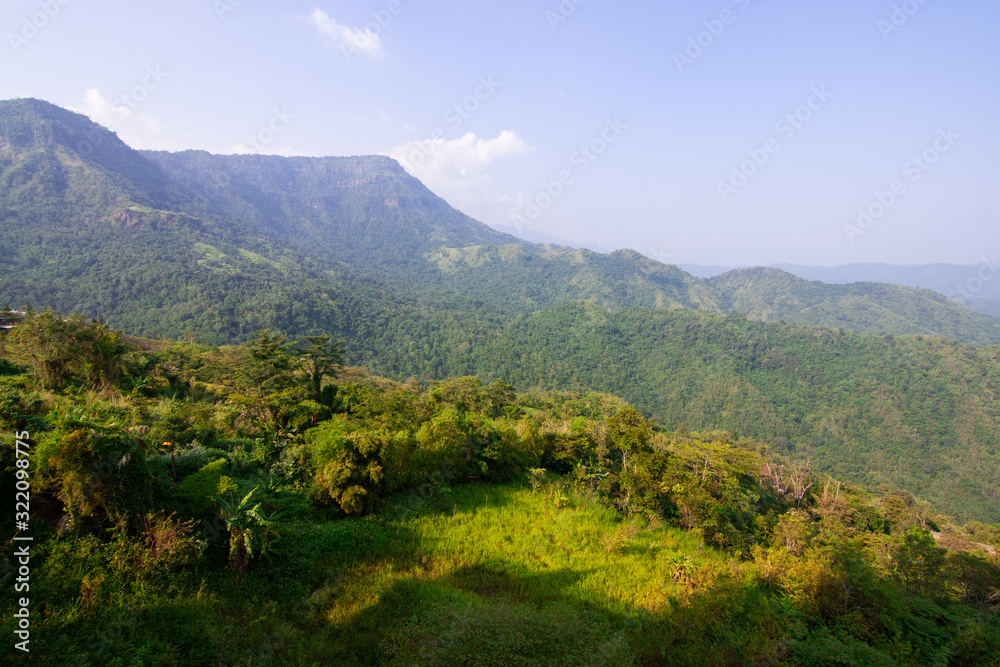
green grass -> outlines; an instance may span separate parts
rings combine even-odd
[[[265,264],[277,269],[283,269],[282,265],[277,262],[268,259],[257,253],[242,248],[238,250],[242,257],[256,264]]]
[[[138,578],[118,566],[120,555],[90,539],[65,539],[47,544],[44,565],[37,571],[44,618],[33,637],[41,664],[57,664],[67,655],[91,664],[233,664],[456,664],[631,664],[638,639],[670,630],[661,624],[699,584],[699,574],[727,569],[727,557],[704,547],[697,536],[664,526],[650,528],[645,519],[624,522],[593,498],[570,493],[559,499],[552,485],[533,490],[522,484],[502,486],[468,485],[429,499],[414,495],[394,497],[377,516],[287,524],[281,528],[281,549],[271,563],[257,562],[243,575],[219,568],[226,558],[221,546],[212,548],[196,571]],[[480,651],[488,655],[481,661],[469,662]]]
[[[557,507],[551,487],[532,490],[516,485],[496,487],[472,485],[458,488],[446,499],[437,499],[434,506],[451,503],[452,507],[436,513],[425,510],[395,521],[391,517],[405,513],[411,498],[402,499],[385,509],[381,515],[410,536],[395,554],[411,554],[433,561],[436,571],[446,575],[468,569],[502,573],[513,579],[535,577],[530,587],[507,592],[514,598],[539,603],[561,600],[604,607],[619,614],[638,609],[657,611],[680,592],[673,581],[679,555],[705,568],[721,567],[728,561],[725,556],[704,548],[697,536],[663,526],[649,530],[647,519],[637,518],[623,523],[612,509],[599,504],[596,499],[570,494],[563,507]]]
[[[214,262],[223,262],[229,257],[214,247],[215,246],[199,242],[192,245],[196,252],[202,253],[203,257],[199,261],[200,264],[205,261]]]
[[[516,484],[504,486],[468,485],[429,500],[415,495],[398,497],[373,518],[289,526],[285,549],[322,554],[311,566],[325,581],[309,595],[321,622],[343,648],[337,657],[342,660],[362,659],[356,664],[385,659],[384,649],[404,620],[419,623],[424,616],[432,619],[469,606],[489,619],[492,608],[523,615],[558,606],[585,615],[580,623],[594,622],[608,633],[621,633],[655,617],[686,595],[698,573],[725,569],[727,557],[704,547],[698,537],[666,526],[649,528],[645,518],[623,523],[612,510],[587,497],[571,494],[560,508],[550,487],[532,490]]]

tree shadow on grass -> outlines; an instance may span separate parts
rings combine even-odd
[[[504,508],[512,504],[511,496],[521,490],[500,486],[490,487],[479,484],[462,484],[441,489],[433,489],[421,487],[411,491],[397,494],[386,501],[378,512],[378,516],[385,520],[393,521],[445,514],[452,515],[459,513],[467,514]]]
[[[628,636],[633,620],[584,605],[564,592],[591,573],[563,571],[520,576],[490,563],[457,568],[446,575],[427,579],[411,578],[398,581],[371,606],[334,631],[337,636],[354,639],[336,655],[339,664],[352,665],[464,665],[568,665],[572,664],[623,665],[634,664]],[[607,659],[584,661],[584,657],[603,653]]]

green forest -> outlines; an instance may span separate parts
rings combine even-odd
[[[28,632],[34,662],[55,665],[1000,665],[1000,319],[966,309],[936,292],[884,284],[824,285],[769,268],[742,269],[704,280],[628,249],[606,254],[517,240],[459,213],[388,157],[316,158],[137,151],[86,117],[35,99],[0,101],[0,410],[2,493],[18,502],[0,521],[9,536],[2,558],[3,585],[26,595],[2,600],[5,633]]]
[[[628,250],[608,254],[523,242],[490,229],[452,208],[387,157],[291,158],[135,151],[110,132],[79,114],[36,100],[0,101],[0,304],[84,313],[130,335],[222,345],[245,344],[264,328],[293,339],[325,333],[345,342],[345,362],[397,381],[477,376],[488,382],[502,377],[518,390],[602,391],[620,396],[666,428],[715,429],[774,443],[785,455],[840,478],[883,491],[908,490],[961,521],[1000,521],[1000,407],[996,402],[1000,320],[970,311],[929,290],[874,284],[822,285],[773,269],[746,269],[703,280]]]
[[[16,479],[30,484],[29,518],[1,514],[7,534],[30,537],[30,653],[37,664],[171,665],[228,664],[456,665],[994,665],[1000,652],[1000,525],[958,521],[903,490],[881,491],[828,476],[790,450],[789,441],[648,419],[638,405],[606,392],[536,389],[519,392],[501,377],[394,381],[345,364],[344,352],[356,344],[320,333],[291,340],[271,330],[255,330],[246,344],[221,346],[130,337],[99,319],[30,311],[1,341],[0,418],[21,443],[3,438],[3,494],[14,496]],[[953,350],[946,341],[881,340],[819,330],[812,335],[845,339],[828,347],[830,356],[851,346],[891,346],[918,375],[924,347]],[[733,360],[752,378],[753,367],[772,364],[766,353]],[[4,632],[14,637],[16,601],[4,596]],[[20,541],[4,545],[3,563],[11,564]],[[13,588],[17,569],[7,566],[2,586]],[[736,333],[750,325],[722,320]],[[705,403],[704,419],[718,418]]]

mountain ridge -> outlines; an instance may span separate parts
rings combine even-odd
[[[526,312],[583,299],[607,308],[690,308],[724,315],[733,309],[754,319],[839,327],[870,334],[938,334],[977,344],[1000,344],[1000,319],[979,314],[927,292],[890,286],[847,287],[814,284],[771,270],[739,270],[704,280],[628,249],[606,254],[528,242],[495,230],[452,208],[387,156],[296,158],[262,155],[215,155],[202,151],[133,151],[113,133],[80,115],[39,100],[0,101],[0,167],[0,213],[7,222],[7,246],[16,250],[21,244],[10,232],[65,234],[112,235],[104,241],[112,245],[128,242],[110,230],[151,231],[173,237],[175,263],[152,272],[179,271],[182,263],[232,273],[239,258],[259,257],[263,260],[245,262],[237,272],[259,276],[265,265],[276,271],[267,281],[281,280],[297,267],[309,267],[316,281],[333,274],[380,284],[382,291],[416,303],[423,292],[448,294],[509,312]],[[44,277],[38,275],[7,298],[45,302]],[[68,281],[65,295],[54,304],[65,309],[92,302]],[[27,272],[53,261],[41,248],[30,247],[12,255],[29,254]],[[107,301],[113,311],[128,307],[112,296]]]
[[[0,301],[106,317],[111,325],[131,333],[224,344],[247,341],[260,328],[295,337],[323,332],[348,341],[348,360],[394,378],[503,377],[522,389],[538,387],[615,392],[666,424],[719,428],[788,444],[787,449],[854,480],[912,488],[956,514],[994,518],[1000,503],[1000,424],[998,347],[969,347],[931,335],[939,332],[983,345],[995,339],[996,329],[940,295],[890,286],[862,289],[814,284],[775,269],[749,269],[705,281],[632,250],[600,253],[520,243],[461,245],[468,239],[508,240],[455,211],[434,237],[430,208],[396,213],[383,222],[387,194],[445,205],[382,157],[366,163],[393,171],[379,187],[334,188],[297,195],[296,183],[317,183],[315,174],[266,183],[265,174],[301,164],[313,169],[335,162],[295,162],[283,157],[184,155],[169,169],[132,150],[82,115],[57,112],[37,134],[27,131],[52,105],[0,103],[0,233]],[[214,172],[189,166],[202,159],[243,179],[217,198],[192,196],[192,188]],[[83,156],[72,142],[100,132],[102,151]],[[327,245],[341,239],[345,248],[310,245],[309,220],[323,227]],[[407,224],[420,231],[398,239],[387,231]],[[860,336],[850,329],[915,336]],[[339,236],[328,232],[341,222],[349,229]],[[189,170],[188,183],[169,174]],[[748,320],[740,310],[771,323]],[[296,217],[315,203],[314,213]]]

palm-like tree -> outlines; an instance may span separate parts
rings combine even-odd
[[[259,487],[255,487],[239,501],[230,493],[228,498],[216,498],[230,535],[229,567],[242,572],[254,556],[259,555],[269,558],[274,544],[281,537],[273,528],[280,514],[268,516],[263,513],[259,502],[251,506],[252,499]]]

